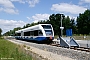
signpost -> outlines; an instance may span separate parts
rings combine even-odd
[[[63,14],[59,14],[61,15],[61,20],[60,18],[61,22],[61,28],[60,26],[61,32],[61,38],[63,34],[63,32],[64,27],[62,27],[62,20],[64,17],[64,15]]]

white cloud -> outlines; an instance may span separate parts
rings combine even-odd
[[[38,2],[39,4],[39,0],[29,0],[26,2],[28,2],[30,7],[34,7]]]
[[[39,0],[10,0],[13,2],[17,2],[24,3],[28,3],[30,7],[35,7],[36,4],[39,3]]]
[[[12,2],[27,3],[28,3],[30,7],[34,7],[38,2],[39,4],[39,0],[0,0],[0,12],[5,12],[11,14],[18,14],[19,12],[15,7],[13,3]]]
[[[0,0],[0,5],[4,6],[2,7],[11,8],[15,8],[11,1],[9,0]]]
[[[86,9],[85,7],[84,9],[84,7],[72,4],[65,3],[62,3],[58,4],[53,4],[51,8],[51,10],[58,12],[68,13],[75,14],[83,13]]]
[[[0,19],[0,27],[3,31],[4,34],[6,32],[13,29],[14,28],[19,27],[23,27],[26,23],[20,20],[18,21],[12,20],[8,20]]]
[[[4,8],[0,8],[0,11],[4,10],[2,9]]]
[[[31,18],[29,17],[26,18],[29,20],[31,20]]]
[[[33,22],[35,23],[42,20],[46,20],[50,18],[48,17],[51,15],[47,14],[35,14],[35,16],[32,16],[32,18],[34,21]]]
[[[10,0],[0,0],[0,8],[1,6],[0,11],[3,11],[7,13],[14,14],[18,14],[18,11]]]
[[[10,0],[13,2],[25,3],[25,0]]]
[[[90,0],[79,0],[83,3],[90,3]]]
[[[18,10],[10,9],[11,8],[7,8],[2,10],[4,11],[11,14],[13,13],[14,14],[18,14]]]

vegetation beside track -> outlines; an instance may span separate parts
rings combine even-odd
[[[0,38],[0,60],[32,60],[32,57],[29,55],[25,54],[25,53],[22,47],[19,45],[14,44],[2,38]]]

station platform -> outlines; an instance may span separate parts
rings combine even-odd
[[[89,47],[90,49],[90,40],[74,40],[81,46],[79,47]],[[60,40],[58,39],[54,39],[53,41],[55,42],[53,43],[60,44]],[[88,45],[89,46],[87,46],[87,45]]]

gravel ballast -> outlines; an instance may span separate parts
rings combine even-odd
[[[80,51],[75,50],[71,49],[70,49],[59,47],[52,46],[44,44],[39,44],[28,42],[17,40],[12,39],[14,40],[9,40],[9,41],[20,44],[24,44],[28,46],[30,46],[30,51],[34,52],[34,53],[38,54],[44,58],[48,58],[48,60],[90,60],[90,52]]]

